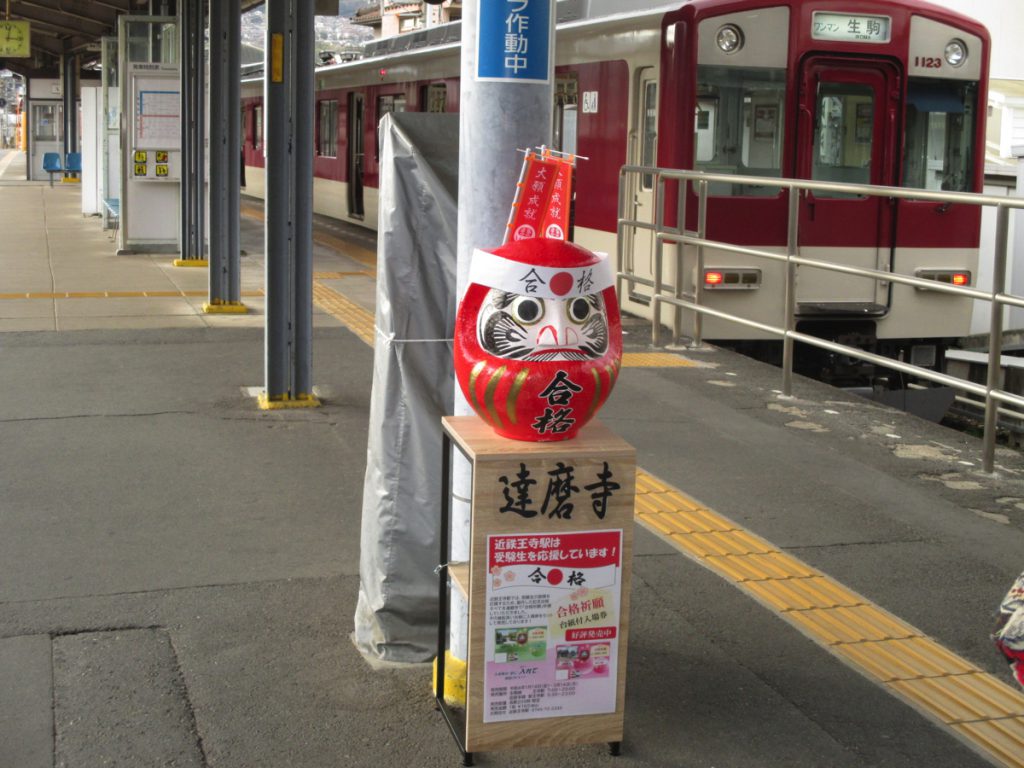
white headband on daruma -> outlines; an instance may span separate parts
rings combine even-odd
[[[595,253],[598,261],[591,265],[575,267],[543,267],[512,260],[486,251],[475,249],[471,258],[468,280],[470,284],[478,284],[510,293],[535,296],[546,299],[567,299],[600,292],[614,285],[614,276],[607,254]]]

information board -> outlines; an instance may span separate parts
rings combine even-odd
[[[177,77],[146,77],[138,76],[134,79],[133,102],[133,146],[140,150],[178,150],[181,145],[180,104],[180,91]]]
[[[488,570],[485,651],[486,665],[483,719],[486,723],[548,717],[614,713],[616,709],[622,557],[622,530],[593,530],[542,536],[493,535],[488,538]]]

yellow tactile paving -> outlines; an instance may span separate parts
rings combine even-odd
[[[374,317],[371,313],[355,304],[341,294],[318,282],[314,281],[313,290],[313,297],[315,304],[344,324],[368,345],[373,346],[375,335]]]
[[[943,724],[998,764],[1024,768],[1024,694],[981,670],[869,601],[770,544],[640,469],[636,480],[636,520],[686,554],[732,582],[858,670]]]
[[[825,609],[816,609],[787,613],[787,618],[808,631],[819,641],[829,645],[896,639],[904,639],[921,635],[917,630],[871,605],[857,605]]]
[[[366,276],[373,277],[373,272],[366,270],[359,270],[357,271],[346,271],[324,272],[314,272],[313,276],[314,280],[321,280],[340,279],[352,276]]]
[[[866,670],[883,682],[903,681],[924,678],[975,673],[980,671],[973,665],[925,637],[914,637],[902,640],[856,643],[841,645],[835,649],[837,653]]]
[[[696,367],[696,363],[686,359],[670,353],[636,353],[624,352],[622,358],[622,367]]]
[[[1024,717],[1024,696],[1019,692],[1000,683],[988,675],[980,672],[966,675],[935,677],[904,681],[894,681],[887,685],[908,698],[917,702],[948,724],[1015,717]]]
[[[985,745],[989,753],[1004,765],[1014,768],[1024,768],[1024,746],[1019,735],[1024,729],[1024,718],[1009,718],[958,724],[950,726],[970,743]]]
[[[208,296],[208,291],[202,290],[187,291],[175,290],[157,290],[155,291],[78,291],[42,293],[38,292],[24,293],[10,293],[0,294],[0,300],[7,299],[43,299],[47,300],[80,299],[133,298],[199,298]],[[263,290],[242,291],[242,297],[257,297],[265,295]]]
[[[768,555],[776,552],[775,548],[763,540],[744,531],[735,530],[731,531],[676,533],[671,536],[682,547],[699,557],[722,556],[738,556],[759,554]]]
[[[758,581],[746,583],[745,588],[775,610],[779,611],[802,610],[847,607],[863,604],[863,599],[827,578],[819,576],[813,576],[807,578]]]
[[[796,559],[778,552],[767,554],[755,554],[736,556],[709,556],[702,558],[712,569],[738,582],[774,579],[800,578],[818,575],[818,573]],[[672,538],[677,541],[677,537]]]

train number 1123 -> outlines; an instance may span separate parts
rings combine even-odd
[[[942,59],[935,57],[926,57],[914,56],[914,66],[917,67],[931,69],[939,69],[942,65]]]

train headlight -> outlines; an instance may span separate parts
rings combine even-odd
[[[744,39],[743,33],[738,26],[731,24],[726,24],[719,29],[716,36],[716,42],[721,51],[727,54],[732,54],[739,50],[743,47]]]
[[[966,45],[961,39],[953,39],[946,45],[944,53],[946,62],[953,67],[960,67],[967,60],[968,54]]]

